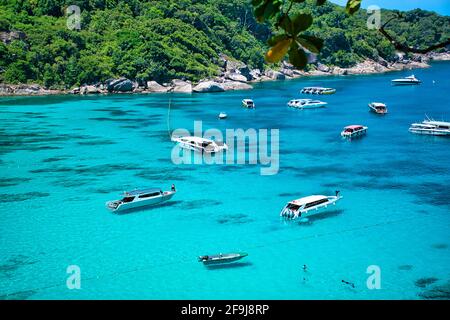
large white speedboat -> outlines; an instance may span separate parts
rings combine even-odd
[[[301,198],[288,202],[285,206],[280,213],[280,216],[285,217],[291,219],[295,219],[303,216],[313,210],[315,211],[322,208],[327,208],[329,205],[334,204],[343,197],[339,195],[338,191],[335,196],[313,195]]]
[[[172,141],[177,142],[179,146],[185,149],[201,152],[208,153],[214,153],[219,152],[223,150],[227,150],[228,148],[226,144],[222,142],[216,142],[212,140],[195,136],[184,136],[180,137],[172,137]]]
[[[371,111],[376,113],[377,114],[387,114],[388,112],[388,110],[386,104],[377,102],[373,102],[368,105],[370,110]]]
[[[421,123],[413,123],[409,129],[410,132],[418,134],[434,135],[439,136],[450,136],[450,122],[438,121],[433,120],[428,118]]]
[[[337,90],[333,88],[315,87],[306,87],[301,90],[301,93],[308,94],[321,94],[319,95],[326,94],[334,94],[336,91]]]
[[[253,109],[255,108],[255,104],[253,100],[251,99],[243,99],[242,101],[242,105],[244,108]]]
[[[115,200],[106,202],[106,208],[114,212],[123,211],[140,207],[144,207],[149,206],[156,205],[171,199],[176,192],[174,188],[170,191],[163,191],[158,188],[151,188],[131,191],[129,192],[124,192],[123,198],[119,200]]]
[[[290,100],[287,105],[291,107],[302,109],[306,109],[319,108],[325,107],[328,103],[320,101],[319,100],[307,99],[293,99],[295,100]]]
[[[341,136],[344,138],[354,138],[363,135],[367,133],[368,128],[367,126],[357,125],[349,125],[351,126],[346,126],[342,132],[341,131]]]
[[[390,82],[395,85],[414,85],[419,84],[422,82],[413,75],[412,75],[404,78],[395,79]]]

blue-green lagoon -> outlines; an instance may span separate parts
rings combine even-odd
[[[178,94],[18,97],[0,98],[0,195],[0,295],[5,299],[419,299],[420,294],[450,281],[450,195],[450,138],[415,135],[408,132],[409,124],[424,120],[425,114],[436,119],[450,120],[450,63],[435,63],[432,68],[412,72],[424,82],[418,86],[392,86],[389,80],[412,74],[407,71],[380,75],[310,78],[256,84],[254,90],[204,94]],[[203,129],[280,129],[279,172],[274,175],[261,175],[261,165],[176,165],[171,162],[172,143],[167,129],[185,128],[193,131],[194,121],[202,121]],[[178,191],[173,199],[158,207],[117,215],[106,210],[105,202],[120,197],[120,192],[138,187],[160,187],[167,191],[174,182]],[[278,215],[287,201],[312,194],[333,194],[336,189],[345,197],[334,207],[323,210],[305,220],[284,221]],[[316,85],[337,88],[337,94],[316,97],[329,103],[326,109],[298,110],[285,106],[290,99],[299,98],[301,87]],[[208,269],[196,260],[198,255],[241,251],[250,253],[248,257],[232,265]],[[352,141],[341,140],[340,133],[343,126],[362,123],[370,128],[366,137]],[[81,273],[81,289],[68,290],[66,269],[71,265],[79,266]],[[381,271],[381,289],[370,290],[367,286],[367,266],[378,265]],[[369,112],[367,104],[373,101],[386,102],[390,113],[382,117]],[[256,110],[247,110],[240,106],[242,98],[254,98]],[[217,119],[220,111],[229,114],[226,120]],[[355,283],[354,289],[341,280]]]

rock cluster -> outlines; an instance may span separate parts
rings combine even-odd
[[[83,85],[73,89],[67,93],[85,95],[86,94],[127,93],[210,93],[234,90],[247,90],[253,88],[251,83],[260,81],[279,80],[285,80],[305,76],[345,75],[356,74],[368,74],[416,68],[427,68],[429,60],[450,60],[450,52],[430,53],[424,55],[415,55],[410,59],[406,59],[404,55],[399,55],[393,63],[380,58],[376,60],[367,59],[350,68],[342,68],[335,66],[328,66],[319,62],[310,65],[310,71],[297,70],[289,63],[284,61],[277,70],[269,69],[262,71],[258,69],[251,69],[243,63],[220,53],[218,63],[221,70],[217,77],[203,80],[196,83],[183,79],[175,79],[168,83],[159,83],[155,81],[138,82],[123,77],[115,79],[109,79],[103,83]],[[68,91],[52,90],[36,85],[16,85],[0,84],[0,96],[11,95],[38,95],[66,93]],[[21,37],[24,35],[4,32],[0,34],[0,40],[7,41],[11,38]]]

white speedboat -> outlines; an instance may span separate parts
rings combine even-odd
[[[352,138],[357,137],[363,135],[367,133],[368,128],[367,126],[357,125],[349,125],[351,126],[346,126],[342,132],[341,131],[341,136],[344,138]]]
[[[306,87],[301,90],[301,93],[308,94],[321,94],[319,95],[326,94],[334,94],[336,91],[337,90],[332,88],[318,87]]]
[[[326,208],[331,204],[335,205],[336,202],[342,198],[337,192],[337,196],[313,195],[301,198],[288,202],[281,212],[280,211],[280,216],[285,217],[291,219],[295,219],[303,216],[313,210],[315,211],[322,208]]]
[[[201,152],[208,153],[214,153],[219,152],[223,150],[227,150],[228,148],[226,144],[222,142],[216,142],[212,140],[204,138],[193,136],[184,136],[182,137],[172,137],[172,141],[177,142],[179,146],[185,149]]]
[[[377,114],[387,114],[388,112],[388,110],[386,104],[377,102],[373,102],[368,105],[370,110],[371,111],[376,113]]]
[[[319,108],[325,107],[328,103],[320,101],[319,100],[307,99],[293,99],[295,100],[290,100],[287,105],[291,107],[302,109],[306,109]]]
[[[429,119],[425,120],[421,123],[413,123],[409,129],[410,132],[418,134],[422,134],[440,136],[450,136],[450,122],[438,121],[436,121],[432,119]]]
[[[255,105],[253,100],[249,99],[243,99],[242,101],[242,105],[244,108],[253,109],[255,108]]]
[[[395,85],[414,85],[419,84],[422,82],[413,75],[412,75],[404,78],[395,79],[390,82]]]
[[[149,206],[156,205],[171,199],[176,192],[174,188],[170,191],[163,191],[157,188],[150,188],[148,189],[136,190],[128,192],[124,192],[123,198],[119,200],[115,200],[106,202],[106,208],[114,212],[123,211],[140,207],[144,207]]]
[[[200,256],[198,257],[198,261],[203,263],[204,265],[219,264],[231,263],[239,260],[247,256],[248,256],[248,254],[243,252],[238,252],[240,253],[228,253],[222,254],[222,253],[215,255],[206,255]]]
[[[227,118],[227,114],[222,112],[221,112],[218,117],[220,118],[218,119],[226,119]]]

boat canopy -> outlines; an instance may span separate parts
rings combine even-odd
[[[126,195],[129,196],[134,196],[143,194],[154,193],[160,193],[162,192],[160,188],[145,188],[147,189],[134,190],[129,192],[125,192]]]
[[[290,204],[296,205],[300,207],[306,204],[313,202],[322,200],[327,199],[327,197],[323,195],[313,195],[309,196],[291,201]]]
[[[363,126],[361,125],[349,125],[351,126],[347,126],[343,129],[349,130],[347,129],[354,130],[358,130],[363,128]]]

